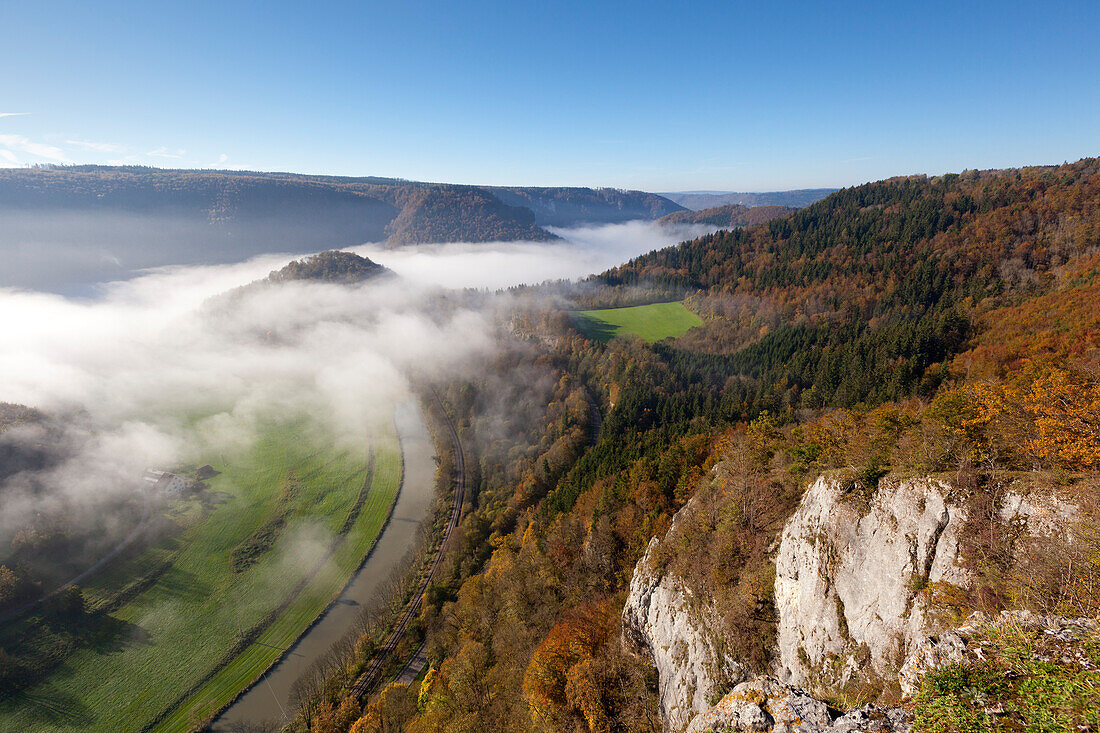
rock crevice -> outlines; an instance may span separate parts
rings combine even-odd
[[[924,636],[931,622],[920,589],[929,582],[964,583],[967,575],[958,563],[958,532],[966,517],[965,508],[950,502],[948,485],[931,479],[885,481],[869,499],[860,489],[846,489],[840,480],[822,477],[811,486],[783,531],[776,562],[775,599],[778,617],[779,678],[790,684],[823,692],[839,690],[860,676],[874,675],[889,684],[916,640]]]

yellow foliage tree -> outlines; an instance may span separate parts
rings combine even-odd
[[[1034,434],[1027,442],[1028,448],[1043,459],[1074,468],[1090,468],[1100,465],[1100,384],[1090,380],[1084,375],[1059,369],[1055,369],[1031,384],[1023,399],[1023,405],[1034,423]]]

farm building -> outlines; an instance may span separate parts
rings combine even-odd
[[[187,482],[181,477],[175,474],[169,472],[156,470],[151,468],[146,470],[144,480],[152,485],[154,491],[168,497],[178,497],[184,492],[187,486]]]
[[[214,476],[218,475],[219,472],[214,469],[211,465],[207,464],[195,470],[195,478],[199,480],[205,480]]]

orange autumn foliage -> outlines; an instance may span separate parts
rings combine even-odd
[[[996,433],[1003,443],[1017,446],[1035,461],[1072,469],[1085,469],[1100,466],[1100,381],[1085,373],[1050,367],[1031,380],[1021,379],[1009,383],[976,385],[973,390],[977,415],[968,423]]]
[[[1027,441],[1027,446],[1042,458],[1079,468],[1100,466],[1100,383],[1091,382],[1082,375],[1062,370],[1053,370],[1050,374],[1034,382],[1023,396],[1023,407],[1032,418],[1035,428],[1035,435]]]
[[[536,716],[544,716],[556,709],[567,708],[567,686],[570,682],[570,672],[577,666],[591,660],[600,644],[607,638],[613,627],[615,615],[608,602],[600,601],[582,605],[570,612],[550,630],[533,655],[524,675],[523,686],[524,696]],[[573,689],[579,689],[579,682],[573,674]],[[583,711],[589,718],[590,711]]]

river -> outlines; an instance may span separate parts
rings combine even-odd
[[[411,401],[397,407],[395,420],[402,447],[404,466],[403,482],[392,515],[367,560],[352,578],[335,603],[264,676],[216,719],[209,730],[219,733],[233,733],[250,723],[287,722],[293,713],[290,704],[293,683],[350,630],[356,626],[363,605],[368,604],[379,591],[379,585],[387,580],[416,540],[419,527],[429,513],[432,504],[436,464],[434,448],[418,403]]]

